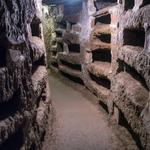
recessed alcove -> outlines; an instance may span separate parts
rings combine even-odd
[[[145,33],[144,28],[139,28],[141,29],[125,29],[123,33],[123,37],[124,43],[123,42],[124,45],[139,46],[144,48],[145,40]]]
[[[99,34],[95,36],[101,41],[105,43],[111,43],[111,34],[107,34],[101,33],[103,34]]]
[[[0,68],[3,67],[7,66],[6,65],[6,51],[5,47],[0,45]]]
[[[54,58],[57,54],[57,51],[52,51],[51,53]]]
[[[111,84],[110,80],[106,78],[98,77],[95,75],[91,73],[89,73],[90,78],[94,81],[99,85],[104,87],[108,89],[110,89],[111,85]]]
[[[36,150],[36,145],[33,143],[30,148],[29,150]]]
[[[103,102],[104,101],[99,100],[99,105],[104,109],[107,114],[109,114],[108,106]]]
[[[63,65],[64,65],[72,69],[76,70],[81,71],[81,65],[79,64],[72,64],[66,61],[62,60],[60,60],[62,64]]]
[[[79,84],[84,85],[84,84],[81,78],[73,76],[62,71],[59,72],[66,78],[74,82]]]
[[[21,105],[21,101],[19,97],[19,95],[20,97],[19,92],[15,92],[13,95],[13,97],[8,101],[4,102],[0,104],[0,121],[12,116],[16,114],[23,106]]]
[[[111,53],[110,49],[99,49],[92,51],[92,55],[93,61],[98,61],[111,62]]]
[[[76,53],[80,53],[80,45],[78,44],[68,44],[68,46],[69,52]]]
[[[56,45],[57,41],[56,43],[56,40],[54,40],[50,43],[53,45]]]
[[[126,11],[130,9],[134,9],[133,8],[135,4],[135,0],[124,0],[124,10],[126,10]]]
[[[62,29],[67,29],[67,25],[66,21],[60,21],[62,22],[58,23],[58,27]]]
[[[108,13],[104,13],[106,14],[103,14],[99,16],[97,16],[95,20],[95,24],[99,23],[104,24],[110,24],[111,22],[111,15]]]
[[[63,34],[62,31],[56,31],[56,36],[58,37],[62,37]]]
[[[58,68],[58,63],[56,62],[51,62],[51,64],[54,68]]]
[[[44,66],[45,64],[45,56],[44,54],[41,58],[34,62],[33,61],[32,68],[32,74],[35,72],[38,67],[38,66],[42,65],[40,66]]]
[[[118,60],[119,68],[118,69],[118,73],[122,72],[126,72],[131,75],[132,78],[136,80],[136,82],[140,82],[143,87],[148,91],[148,87],[145,80],[142,76],[142,75],[138,73],[136,69],[130,66],[126,63],[123,61],[119,59]]]
[[[115,4],[116,5],[117,4],[117,0],[97,0],[93,2],[95,3],[94,4],[97,10],[99,10],[109,6],[113,6]]]
[[[21,128],[17,129],[17,130],[14,134],[10,136],[8,140],[7,140],[2,144],[0,146],[0,150],[20,150],[24,142],[24,135],[23,130],[24,129]]]
[[[150,0],[143,0],[143,2],[141,6],[140,7],[140,8],[150,4]]]
[[[32,36],[35,36],[40,37],[41,33],[40,28],[40,24],[37,22],[33,20],[34,21],[30,24]]]
[[[64,48],[64,47],[62,43],[57,43],[57,51],[59,52],[63,52]]]

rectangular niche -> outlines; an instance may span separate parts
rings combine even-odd
[[[68,46],[69,52],[78,53],[80,53],[80,45],[78,44],[68,44]]]
[[[105,34],[103,33],[95,36],[101,41],[105,43],[111,43],[111,34]]]
[[[79,64],[72,64],[67,62],[63,60],[60,60],[60,61],[62,64],[63,65],[75,70],[81,71],[81,65]]]
[[[33,21],[30,26],[31,26],[31,30],[32,36],[35,36],[40,37],[41,33],[40,28],[40,24],[36,22]]]
[[[56,62],[51,62],[51,64],[54,68],[58,68],[58,63]]]
[[[32,68],[32,74],[35,72],[39,65],[40,66],[44,66],[45,64],[45,56],[44,54],[41,58],[34,62],[33,61]]]
[[[53,40],[51,43],[51,45],[56,45],[57,41],[56,43],[56,40]]]
[[[72,30],[72,26],[76,24],[77,23],[67,22],[67,29],[68,31]]]
[[[81,78],[73,76],[62,71],[59,72],[66,78],[74,82],[79,84],[84,85],[84,84]]]
[[[66,21],[60,21],[62,22],[58,23],[58,27],[62,29],[67,29],[67,25]]]
[[[150,4],[150,0],[143,0],[143,2],[141,6],[142,7],[146,6],[144,5],[149,5]]]
[[[19,128],[14,134],[10,136],[8,140],[7,140],[2,144],[0,146],[0,150],[20,150],[20,149],[23,145],[24,141],[23,143],[24,139],[23,140],[24,136],[22,128]]]
[[[110,49],[98,49],[93,51],[92,52],[93,63],[95,61],[97,61],[110,62],[111,64],[111,53]]]
[[[145,40],[145,33],[144,28],[140,28],[142,29],[125,29],[123,33],[123,45],[137,46],[142,47],[144,48]]]
[[[143,0],[143,4],[144,6],[150,4],[150,1],[148,0]]]
[[[116,5],[117,1],[118,0],[96,0],[98,1],[94,1],[94,4],[97,10],[99,10],[106,7],[113,5],[115,3]]]
[[[56,57],[57,53],[57,51],[52,51],[51,53],[53,57]]]
[[[89,73],[90,78],[97,83],[97,84],[106,88],[109,89],[111,88],[111,84],[110,80],[106,78],[98,77],[91,73]]]
[[[108,107],[103,101],[99,100],[99,104],[105,111],[105,112],[109,114],[109,113]]]
[[[15,92],[12,98],[8,101],[4,102],[0,104],[0,121],[12,116],[16,114],[18,110],[19,111],[21,107],[21,102],[19,96],[20,95],[19,92]]]
[[[124,71],[131,75],[131,77],[135,79],[136,80],[138,81],[136,82],[140,82],[143,87],[147,90],[148,90],[148,87],[145,80],[135,69],[136,68],[134,68],[130,66],[126,63],[123,61],[119,59],[117,60],[119,64],[119,67],[118,72],[120,72]]]
[[[64,48],[64,47],[62,43],[57,43],[57,51],[59,52],[63,52]]]
[[[96,16],[95,23],[96,24],[98,23],[103,24],[110,24],[111,22],[111,15],[108,13],[106,13],[101,15],[97,17]]]
[[[5,47],[0,45],[0,68],[5,67],[6,66],[6,50]],[[0,41],[1,42],[1,41]],[[2,44],[2,43],[1,44]]]
[[[124,10],[126,10],[126,11],[130,9],[134,9],[133,8],[135,4],[135,0],[124,0]]]
[[[55,31],[56,33],[57,38],[58,37],[62,37],[63,33],[62,35],[62,31]]]

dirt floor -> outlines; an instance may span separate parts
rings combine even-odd
[[[103,112],[95,102],[93,98],[89,96],[88,92],[81,93],[79,88],[78,90],[65,83],[57,77],[50,75],[49,80],[50,78],[50,85],[52,98],[53,108],[53,112],[52,119],[50,116],[49,124],[49,128],[46,135],[45,141],[43,145],[43,150],[120,150],[129,149],[124,147],[124,141],[118,136],[110,125],[107,119],[105,112]]]

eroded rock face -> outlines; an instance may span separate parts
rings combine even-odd
[[[9,1],[0,0],[0,149],[3,150],[10,149],[17,150],[40,149],[42,140],[44,136],[46,124],[46,120],[49,110],[49,105],[50,101],[49,92],[47,81],[47,73],[45,64],[45,48],[42,37],[42,28],[41,21],[42,17],[41,6],[42,6],[41,1],[27,0],[7,0]]]

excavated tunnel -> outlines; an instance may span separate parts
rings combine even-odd
[[[150,0],[42,0],[0,0],[0,150],[121,150],[150,150],[150,99],[149,95],[150,85]]]

